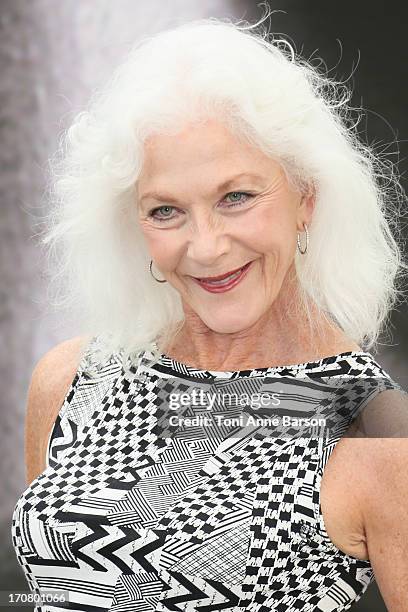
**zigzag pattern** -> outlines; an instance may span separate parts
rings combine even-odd
[[[320,506],[320,484],[326,461],[358,410],[380,391],[397,386],[367,352],[345,353],[312,363],[225,373],[198,370],[162,356],[158,363],[152,364],[149,350],[140,356],[137,367],[126,374],[117,355],[112,357],[98,377],[90,380],[80,367],[57,418],[48,443],[47,468],[23,491],[14,508],[12,522],[12,540],[31,591],[62,589],[69,591],[70,604],[47,604],[41,612],[52,612],[65,609],[88,612],[111,610],[115,612],[190,611],[264,612],[268,610],[345,611],[361,597],[374,576],[369,562],[354,558],[337,549],[326,534]],[[284,436],[268,435],[260,428],[223,425],[169,426],[169,393],[184,393],[194,389],[214,393],[272,393],[277,386],[286,388],[287,395],[275,413],[335,415],[329,437],[301,437],[289,428]],[[213,415],[236,416],[239,406],[233,402],[219,402],[214,406]],[[209,406],[181,406],[178,414],[195,417],[206,412]]]

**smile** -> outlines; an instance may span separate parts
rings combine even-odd
[[[215,293],[218,293],[230,290],[238,284],[245,276],[252,263],[252,261],[246,264],[242,267],[234,271],[219,276],[200,278],[192,277],[200,286],[208,291]]]

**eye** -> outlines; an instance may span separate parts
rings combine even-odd
[[[235,191],[227,194],[226,194],[225,198],[226,198],[230,196],[241,196],[240,200],[235,199],[234,198],[228,207],[229,208],[242,205],[242,204],[246,203],[249,198],[253,197],[253,195],[246,192],[244,192]],[[242,199],[242,196],[245,196],[245,199]]]
[[[149,217],[151,217],[156,220],[161,222],[166,221],[173,218],[173,217],[167,214],[163,216],[156,216],[156,211],[160,211],[164,210],[166,211],[170,211],[175,207],[167,205],[162,205],[164,206],[154,208],[150,211],[149,212]]]
[[[163,205],[163,206],[155,208],[149,211],[148,216],[160,222],[164,222],[177,218],[173,215],[171,215],[171,211],[176,209],[175,207],[168,205]],[[231,208],[242,205],[246,203],[249,198],[255,197],[251,194],[246,192],[234,191],[235,192],[230,192],[224,197],[227,198],[230,196],[240,196],[240,199],[235,199],[228,204],[227,208]],[[163,210],[166,214],[158,216],[156,213]]]

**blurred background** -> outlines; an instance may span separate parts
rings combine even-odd
[[[2,350],[0,356],[0,436],[1,495],[0,500],[0,535],[3,543],[0,554],[0,590],[27,590],[27,585],[11,544],[11,513],[17,498],[26,489],[24,455],[24,423],[27,391],[33,367],[40,357],[54,345],[78,333],[64,321],[45,314],[45,295],[44,274],[35,240],[36,224],[45,212],[43,198],[47,160],[55,151],[60,134],[87,101],[94,87],[104,82],[129,48],[139,38],[193,19],[205,17],[233,17],[255,21],[263,15],[263,5],[251,0],[114,0],[0,0],[0,138],[0,329]],[[367,115],[360,125],[363,139],[385,151],[398,166],[406,189],[407,132],[406,34],[406,13],[401,2],[352,2],[332,3],[320,0],[269,0],[268,5],[277,12],[271,17],[272,31],[291,37],[298,51],[306,58],[322,59],[335,79],[348,81],[354,92],[352,104],[365,107]],[[408,318],[405,303],[392,316],[392,339],[386,338],[376,358],[389,374],[406,389]],[[352,610],[378,612],[386,610],[375,582]]]

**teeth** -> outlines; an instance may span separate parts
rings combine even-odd
[[[207,284],[216,285],[220,285],[225,284],[229,282],[240,275],[242,271],[242,267],[241,269],[227,277],[225,279],[213,281],[201,281]]]

